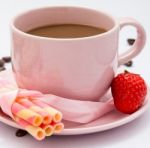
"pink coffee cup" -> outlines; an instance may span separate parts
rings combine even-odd
[[[110,84],[116,73],[118,66],[127,62],[140,53],[144,46],[146,38],[145,32],[143,28],[136,20],[129,18],[123,18],[118,20],[106,13],[86,8],[76,7],[68,7],[63,6],[59,7],[49,7],[32,10],[19,15],[13,20],[11,25],[12,37],[12,65],[16,80],[19,86],[22,88],[38,90],[44,93],[49,93],[72,99],[87,100],[94,100],[99,98],[110,88]],[[31,29],[42,26],[50,25],[51,24],[81,24],[104,28],[108,31],[101,34],[88,37],[74,38],[49,38],[31,35],[25,32]],[[136,27],[137,33],[137,38],[133,46],[124,53],[118,56],[118,47],[119,33],[122,27],[129,25]]]

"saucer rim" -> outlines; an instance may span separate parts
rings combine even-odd
[[[143,106],[137,111],[134,113],[130,115],[125,116],[127,117],[123,117],[123,118],[118,120],[111,123],[107,123],[103,125],[99,125],[86,127],[68,128],[63,130],[61,133],[55,135],[78,135],[94,133],[100,132],[115,128],[121,126],[130,122],[141,116],[148,108],[150,104],[150,89],[148,89],[148,93],[146,97],[146,99]],[[23,128],[16,124],[13,120],[14,119],[12,119],[8,117],[4,117],[0,115],[0,122],[1,122],[12,127],[16,128],[23,129]],[[107,116],[109,114],[108,112]]]
[[[114,120],[114,121],[110,123],[106,123],[102,125],[90,126],[85,127],[79,126],[72,128],[64,128],[64,130],[60,133],[55,135],[78,135],[94,133],[100,132],[115,128],[128,123],[134,120],[142,115],[148,108],[150,104],[150,88],[147,84],[147,91],[148,89],[147,94],[145,98],[145,101],[143,105],[139,110],[134,113],[130,115],[128,115],[124,117],[121,119]],[[23,128],[16,124],[11,118],[6,116],[0,115],[0,122],[1,122],[12,127],[16,128],[23,129]],[[114,111],[114,110],[110,112],[103,116],[109,115],[112,112]],[[8,71],[10,70],[5,70],[5,72]],[[119,113],[118,110],[117,112]],[[124,113],[123,115],[125,115]],[[103,118],[102,116],[101,118]],[[99,120],[98,118],[97,120]]]
[[[64,131],[58,135],[76,135],[87,134],[100,132],[115,128],[121,126],[130,122],[141,116],[148,108],[150,105],[150,89],[148,86],[148,92],[146,96],[145,101],[143,105],[139,110],[132,114],[128,115],[127,116],[123,118],[118,120],[111,123],[108,123],[103,125],[97,126],[99,125],[88,127],[83,127],[71,129],[72,128],[68,129],[70,128],[66,129],[64,129]],[[77,130],[80,130],[80,132],[79,134]],[[108,112],[107,116],[109,114]],[[73,130],[74,132],[74,133],[72,132]],[[125,115],[124,113],[123,115]]]

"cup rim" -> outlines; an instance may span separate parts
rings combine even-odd
[[[74,6],[45,6],[43,7],[35,8],[28,10],[24,11],[21,13],[20,13],[13,18],[10,24],[11,29],[13,30],[19,34],[25,37],[35,39],[45,40],[62,41],[67,41],[71,40],[72,41],[85,40],[89,39],[100,38],[108,35],[115,31],[117,29],[119,25],[118,21],[111,15],[106,12],[100,10],[94,9],[88,7]],[[114,26],[112,28],[105,32],[101,34],[94,35],[85,37],[69,38],[58,38],[48,37],[38,36],[30,34],[27,33],[19,29],[15,26],[15,21],[20,17],[28,13],[39,10],[47,9],[50,8],[48,9],[53,8],[53,9],[58,8],[66,8],[83,9],[87,10],[92,11],[103,14],[104,15],[111,19],[114,23]]]

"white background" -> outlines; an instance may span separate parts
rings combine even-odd
[[[144,49],[140,55],[134,59],[134,67],[130,70],[139,73],[144,77],[148,84],[150,84],[150,72],[149,68],[150,60],[150,43],[149,39],[150,29],[150,7],[149,0],[0,0],[0,56],[10,55],[10,35],[9,24],[12,18],[19,13],[25,10],[42,6],[65,5],[84,6],[100,10],[103,10],[117,17],[129,16],[137,19],[144,27],[147,33],[147,41],[146,45]],[[15,133],[16,129],[0,123],[0,147],[10,148],[49,148],[47,147],[56,148],[117,148],[133,148],[131,147],[140,148],[148,148],[150,145],[150,109],[139,118],[132,122],[126,125],[107,131],[95,134],[88,135],[74,136],[54,136],[45,140],[41,142],[36,141],[29,135],[25,137],[21,138],[15,137]],[[126,28],[120,33],[121,37],[119,53],[125,51],[124,47],[128,48],[125,39],[128,37],[135,37],[135,30],[131,28]]]

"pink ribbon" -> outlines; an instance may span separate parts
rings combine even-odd
[[[63,119],[66,120],[81,123],[87,123],[97,119],[98,118],[111,111],[114,109],[114,106],[111,100],[111,98],[108,100],[104,102],[97,102],[87,101],[73,100],[49,94],[42,94],[41,92],[32,90],[20,89],[18,88],[16,83],[14,79],[13,73],[10,71],[5,71],[0,74],[0,106],[4,113],[5,113],[11,117],[13,118],[12,112],[11,111],[11,107],[13,103],[17,97],[28,97],[37,98],[45,102],[46,103],[62,112],[63,116]]]

